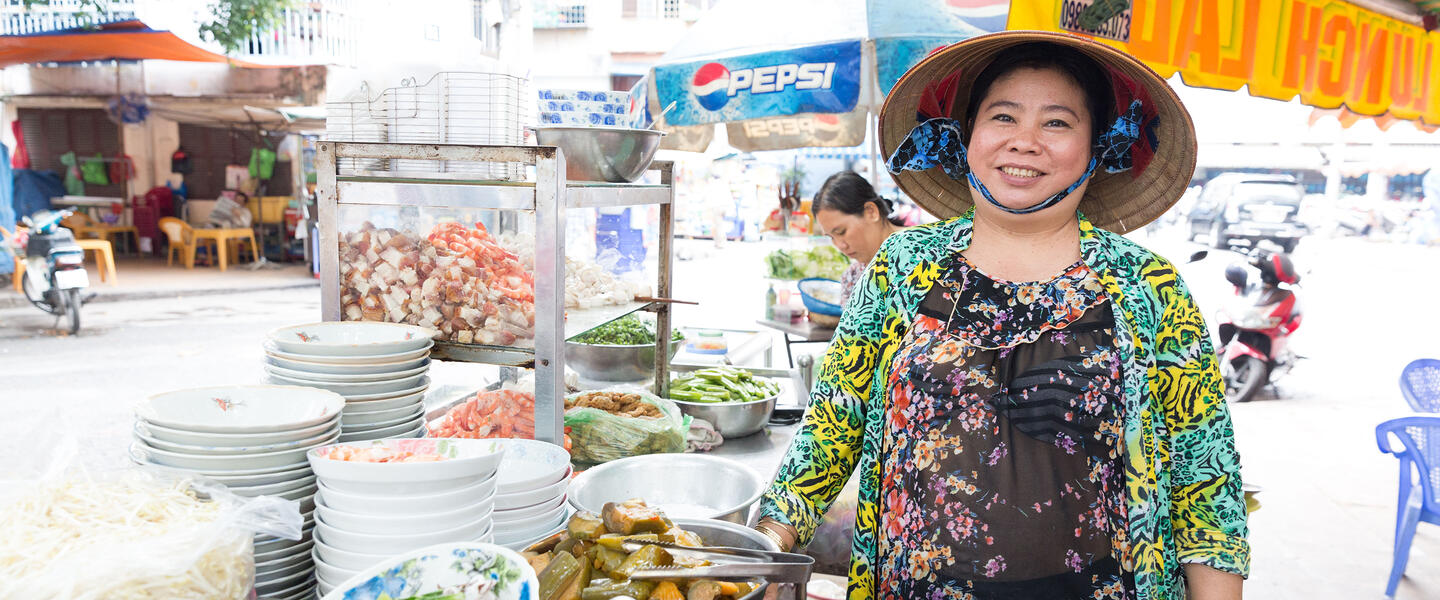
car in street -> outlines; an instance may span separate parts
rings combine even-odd
[[[1263,240],[1270,240],[1288,253],[1293,251],[1300,239],[1309,233],[1309,228],[1297,218],[1305,190],[1293,176],[1280,174],[1223,173],[1206,183],[1188,214],[1190,226],[1189,239],[1193,241],[1199,236],[1207,236],[1215,248],[1228,249],[1241,243],[1253,247]]]

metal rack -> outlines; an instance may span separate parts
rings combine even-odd
[[[673,251],[673,164],[657,160],[649,168],[660,172],[660,185],[566,181],[564,156],[557,147],[375,143],[321,141],[317,145],[319,250],[323,319],[341,320],[339,245],[339,211],[341,206],[421,207],[512,210],[533,212],[536,224],[534,349],[437,342],[431,354],[435,359],[535,368],[535,439],[560,444],[563,434],[564,340],[641,309],[654,313],[657,321],[656,388],[662,395],[668,382],[671,315],[669,303],[634,303],[583,310],[565,311],[565,213],[566,209],[659,205],[660,219],[657,297],[671,297]],[[442,162],[446,164],[518,163],[534,169],[533,181],[472,180],[456,178],[455,173],[362,171],[357,166],[377,161]]]

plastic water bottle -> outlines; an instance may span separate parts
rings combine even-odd
[[[777,295],[774,284],[771,284],[768,289],[766,294],[764,314],[766,320],[774,320],[775,314],[774,309],[777,302]]]

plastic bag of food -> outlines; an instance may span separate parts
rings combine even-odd
[[[40,469],[48,475],[22,482],[10,481],[0,502],[0,588],[0,599],[42,598],[93,599],[141,599],[186,598],[231,600],[250,597],[254,581],[253,538],[257,534],[300,540],[302,523],[297,502],[275,497],[246,498],[235,495],[217,482],[150,467],[133,467],[114,471],[90,472],[80,468]],[[47,455],[73,458],[75,454],[62,452]]]
[[[572,459],[578,462],[595,464],[632,456],[655,453],[677,453],[685,451],[690,418],[682,413],[676,404],[636,388],[611,388],[606,390],[590,391],[570,395],[566,397],[565,425],[570,431],[573,444]]]

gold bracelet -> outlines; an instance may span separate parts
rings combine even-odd
[[[767,523],[758,523],[756,529],[772,540],[781,551],[786,552],[790,550],[786,545],[780,533],[774,529]]]
[[[756,528],[760,533],[773,541],[778,549],[785,551],[784,545],[778,534],[768,527],[762,526],[757,526]]]

